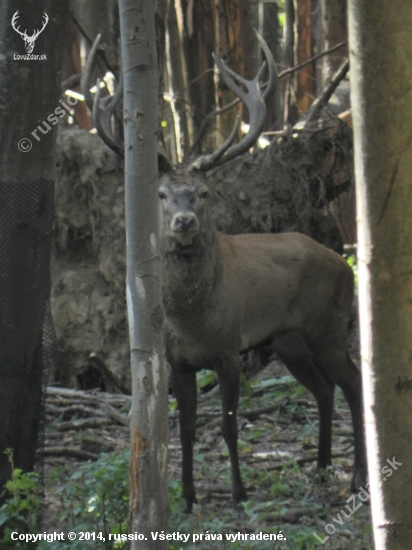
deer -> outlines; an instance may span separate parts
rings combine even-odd
[[[248,151],[260,135],[266,114],[266,102],[277,86],[276,66],[271,52],[261,36],[257,33],[268,66],[269,82],[262,94],[259,82],[266,63],[262,65],[255,78],[249,81],[234,72],[224,62],[213,56],[225,83],[245,102],[250,114],[249,133],[236,143],[238,119],[230,136],[216,152],[198,157],[189,165],[164,170],[159,179],[160,240],[166,355],[171,368],[171,385],[178,404],[182,453],[182,483],[187,512],[191,512],[196,499],[193,475],[193,447],[195,442],[197,397],[196,372],[204,368],[215,370],[219,382],[222,407],[222,434],[229,451],[232,480],[232,495],[235,506],[248,498],[239,469],[237,413],[240,389],[240,353],[268,343],[292,374],[315,398],[319,413],[317,468],[323,470],[332,463],[332,416],[335,384],[340,387],[350,408],[354,438],[354,469],[350,488],[355,492],[366,483],[367,469],[363,419],[361,374],[347,352],[348,327],[351,318],[354,284],[352,269],[340,255],[300,233],[224,235],[216,229],[210,212],[207,172]],[[100,99],[98,90],[93,102],[90,92],[89,76],[97,46],[95,42],[86,66],[82,86],[102,140],[120,155],[122,150],[121,141],[112,135],[110,120],[119,96]],[[243,84],[243,90],[234,80]]]
[[[20,12],[16,11],[13,16],[11,22],[12,27],[17,33],[21,35],[25,43],[25,49],[28,54],[32,53],[37,39],[40,34],[41,34],[48,23],[49,19],[48,15],[45,13],[42,18],[44,18],[42,27],[40,30],[34,31],[30,37],[27,33],[27,28],[24,32],[20,32],[19,27],[16,27],[16,23]]]

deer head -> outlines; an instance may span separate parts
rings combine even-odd
[[[27,35],[27,28],[24,32],[20,32],[19,27],[16,27],[16,23],[20,12],[16,11],[11,21],[12,28],[19,34],[20,34],[23,39],[25,43],[25,48],[27,53],[32,53],[34,48],[35,42],[38,37],[47,25],[49,18],[47,14],[44,14],[43,19],[44,17],[43,25],[41,29],[33,32],[32,36]]]

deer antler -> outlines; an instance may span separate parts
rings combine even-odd
[[[123,96],[123,80],[121,76],[114,96],[100,97],[101,92],[100,87],[100,79],[97,79],[95,96],[93,98],[90,92],[91,84],[90,86],[91,74],[95,59],[97,49],[101,39],[101,33],[96,38],[90,51],[81,79],[81,86],[86,103],[89,109],[92,113],[97,132],[104,143],[119,156],[124,158],[124,144],[120,137],[113,135],[113,130],[112,117]],[[160,170],[166,172],[172,170],[173,167],[167,158],[162,152],[158,150],[158,161]]]
[[[91,48],[81,80],[81,86],[86,104],[92,113],[98,134],[106,145],[121,157],[124,157],[124,146],[121,140],[113,135],[112,126],[112,117],[116,108],[122,99],[123,93],[123,82],[121,78],[114,96],[110,96],[103,98],[100,97],[100,79],[97,80],[94,100],[90,92],[90,84],[91,74],[95,59],[96,54],[102,35],[98,34]]]
[[[18,9],[13,16],[11,22],[12,28],[25,39],[27,36],[27,28],[26,31],[24,33],[19,30],[19,27],[16,27],[16,22],[19,16],[19,14]]]
[[[259,136],[263,127],[266,115],[266,106],[265,101],[275,92],[278,79],[276,65],[269,48],[260,34],[255,29],[255,33],[265,55],[269,72],[269,82],[263,94],[261,92],[259,82],[260,77],[266,66],[264,62],[253,80],[249,81],[240,76],[227,66],[213,54],[214,60],[226,84],[242,101],[248,109],[250,118],[250,126],[248,132],[239,143],[233,145],[239,123],[239,117],[237,117],[234,129],[228,138],[218,150],[211,154],[202,156],[195,160],[190,167],[191,170],[197,170],[206,171],[225,163],[248,150],[255,142]],[[243,84],[249,92],[245,92],[235,83],[234,79]]]

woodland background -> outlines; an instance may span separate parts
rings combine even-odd
[[[347,17],[345,0],[309,0],[270,2],[239,0],[209,2],[157,1],[156,21],[160,80],[158,93],[159,101],[159,146],[175,165],[198,154],[213,151],[231,131],[236,113],[242,106],[225,86],[213,66],[212,52],[225,59],[236,72],[253,79],[262,61],[253,28],[259,29],[274,55],[280,76],[278,91],[268,107],[266,130],[254,151],[215,171],[210,178],[214,217],[220,230],[231,233],[254,232],[301,231],[341,252],[345,243],[356,241],[351,122],[349,107],[349,80],[340,76],[337,90],[322,111],[317,109],[311,121],[306,120],[316,96],[324,98],[330,81],[347,57]],[[52,376],[64,385],[109,389],[130,387],[124,289],[124,190],[121,162],[89,131],[94,124],[84,102],[79,101],[61,131],[58,140],[58,170],[52,266],[52,311],[61,351],[60,368]],[[80,77],[91,44],[99,31],[103,36],[95,76],[104,79],[108,92],[113,92],[120,72],[118,7],[115,1],[79,1],[72,1],[69,14],[62,93],[81,94]],[[247,129],[248,112],[242,112],[243,127]],[[223,108],[233,102],[235,106],[229,110]]]

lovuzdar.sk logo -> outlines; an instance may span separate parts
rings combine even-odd
[[[15,54],[14,57],[15,60],[46,60],[47,56],[44,54],[40,55],[36,55],[32,53],[35,45],[36,40],[43,31],[47,25],[49,20],[48,14],[44,13],[43,18],[43,23],[41,29],[37,30],[34,30],[32,35],[27,35],[27,29],[23,32],[20,31],[20,27],[16,26],[19,15],[19,11],[16,11],[13,16],[11,21],[11,25],[14,30],[21,36],[24,41],[27,54],[25,55],[19,55]]]

